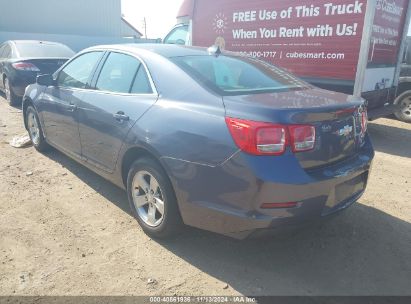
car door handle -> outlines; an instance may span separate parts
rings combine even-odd
[[[125,115],[125,113],[121,111],[118,112],[114,114],[113,115],[113,116],[116,120],[120,122],[127,121],[129,120],[129,116]]]
[[[75,104],[71,104],[71,102],[68,106],[68,111],[73,112],[77,109],[77,106]]]

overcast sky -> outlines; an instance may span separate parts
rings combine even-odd
[[[147,26],[147,34],[148,38],[163,38],[171,29],[176,23],[176,16],[183,0],[122,0],[122,12],[128,21],[144,34],[143,21],[144,17],[146,18]]]

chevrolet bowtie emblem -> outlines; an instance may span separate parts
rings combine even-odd
[[[341,129],[335,132],[337,135],[342,136],[347,136],[351,134],[353,130],[353,127],[348,125],[345,126]]]

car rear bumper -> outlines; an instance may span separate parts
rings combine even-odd
[[[323,168],[309,170],[305,170],[299,165],[298,161],[292,153],[277,158],[269,157],[256,157],[240,152],[235,155],[220,166],[212,167],[169,159],[163,159],[170,174],[176,193],[183,221],[188,225],[242,239],[262,230],[274,230],[282,228],[299,226],[312,222],[317,222],[348,207],[358,200],[364,192],[366,187],[374,153],[371,143],[367,136],[365,146],[356,155],[351,158]],[[296,202],[298,207],[277,209],[260,209],[261,204]]]
[[[37,73],[35,72],[21,71],[19,72],[14,72],[14,74],[10,76],[10,83],[14,94],[19,97],[23,97],[25,90],[27,86],[36,82]]]

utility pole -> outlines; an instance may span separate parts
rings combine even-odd
[[[144,33],[146,40],[147,38],[147,26],[146,19],[144,16],[143,23]]]

